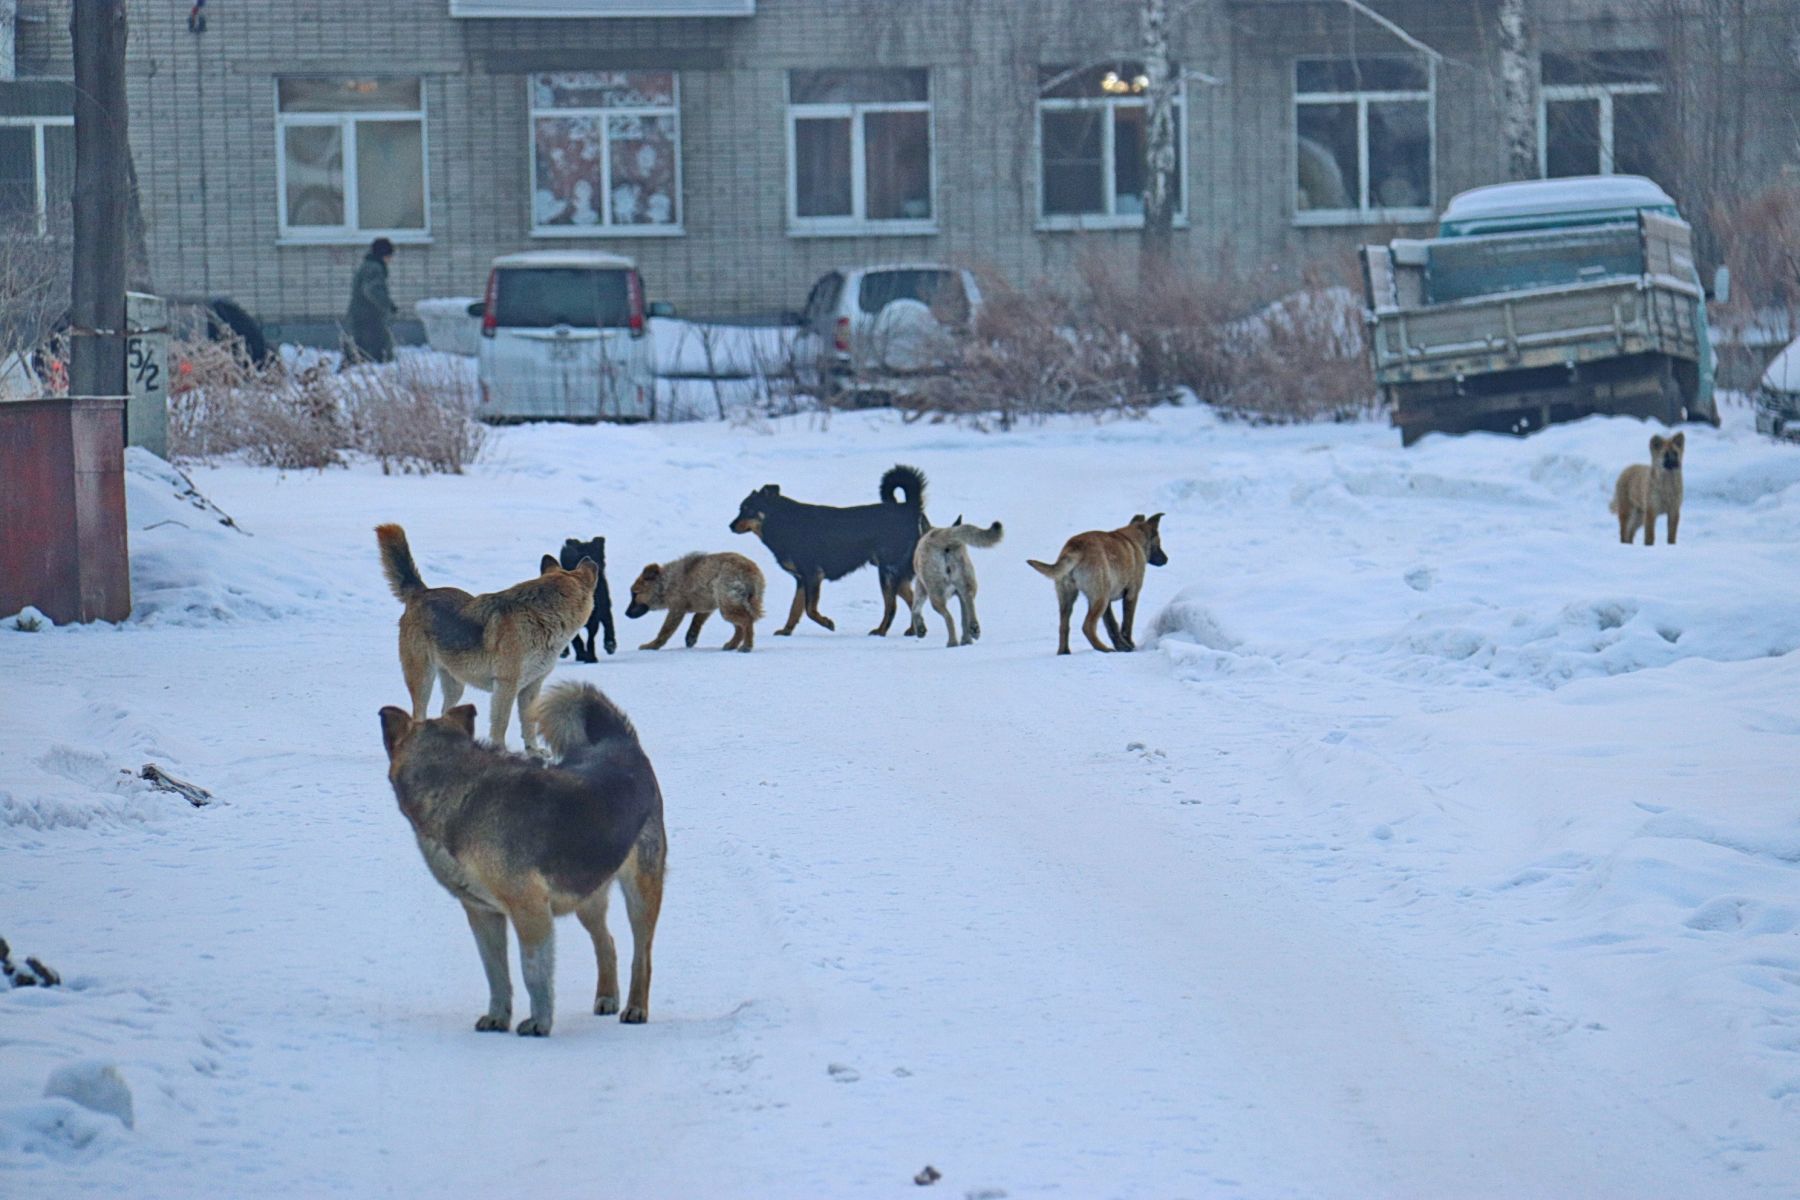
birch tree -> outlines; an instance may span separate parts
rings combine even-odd
[[[1506,154],[1506,170],[1509,178],[1519,180],[1535,178],[1539,172],[1536,139],[1536,101],[1526,0],[1501,0],[1498,12],[1502,139]]]
[[[1146,123],[1145,142],[1145,186],[1143,200],[1142,256],[1154,269],[1166,266],[1172,254],[1173,226],[1179,188],[1174,105],[1180,81],[1173,68],[1170,51],[1169,13],[1167,0],[1142,0],[1140,19],[1145,86]]]

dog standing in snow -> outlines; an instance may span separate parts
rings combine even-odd
[[[1028,560],[1029,565],[1055,582],[1060,618],[1058,655],[1070,654],[1069,627],[1076,596],[1086,595],[1089,607],[1082,628],[1087,639],[1096,651],[1133,651],[1132,627],[1146,565],[1162,566],[1168,562],[1160,543],[1160,514],[1149,515],[1135,514],[1127,525],[1111,531],[1089,531],[1069,538],[1054,564]],[[1103,615],[1112,646],[1101,643],[1096,627]],[[1115,620],[1109,605],[1116,599],[1122,600],[1122,620]]]
[[[1609,510],[1618,516],[1621,543],[1631,544],[1640,526],[1644,529],[1646,547],[1654,545],[1656,520],[1660,514],[1667,514],[1668,543],[1676,544],[1683,490],[1682,466],[1685,450],[1685,433],[1678,432],[1669,438],[1654,434],[1650,440],[1651,460],[1649,464],[1634,464],[1624,469],[1618,477]]]
[[[968,645],[980,637],[980,626],[975,607],[977,582],[967,547],[990,547],[1002,540],[1003,528],[998,520],[985,529],[963,523],[960,515],[950,527],[930,527],[920,538],[914,552],[915,591],[911,600],[911,634],[923,639],[926,631],[922,611],[927,599],[946,622],[949,646]],[[963,633],[959,644],[956,625],[948,606],[948,598],[956,595],[962,612]]]

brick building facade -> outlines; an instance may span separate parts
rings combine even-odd
[[[692,313],[751,318],[798,306],[811,280],[831,265],[948,258],[1025,280],[1065,270],[1085,252],[1132,246],[1142,183],[1137,7],[1133,0],[218,0],[204,6],[205,32],[192,32],[186,3],[134,1],[129,5],[131,134],[152,284],[168,294],[228,294],[292,333],[336,319],[354,263],[376,233],[401,243],[392,281],[399,298],[478,293],[495,253],[554,245],[604,248],[636,256],[655,294]],[[1290,276],[1401,226],[1423,225],[1458,190],[1503,178],[1496,0],[1378,0],[1373,6],[1436,54],[1424,54],[1340,0],[1207,0],[1179,8],[1172,53],[1181,68],[1179,256]],[[1532,0],[1541,164],[1548,173],[1641,169],[1681,195],[1689,168],[1668,152],[1681,136],[1730,118],[1744,187],[1793,157],[1795,0]],[[69,0],[17,0],[13,81],[0,83],[0,196],[52,209],[66,168]],[[1753,102],[1735,115],[1710,111],[1694,79],[1734,70]],[[1724,31],[1700,9],[1738,11],[1742,27]]]

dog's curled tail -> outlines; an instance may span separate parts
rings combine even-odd
[[[999,543],[1003,537],[1003,527],[1000,521],[996,521],[986,528],[970,525],[957,525],[949,527],[952,541],[961,545],[982,548],[991,547]]]
[[[414,593],[426,588],[413,560],[403,528],[397,524],[383,524],[375,528],[385,575],[395,597],[404,602]]]
[[[1077,561],[1075,556],[1065,553],[1058,558],[1055,563],[1048,564],[1035,560],[1027,559],[1028,564],[1042,574],[1054,580],[1060,580],[1069,574],[1073,569]]]
[[[880,480],[879,493],[883,501],[890,504],[901,504],[915,510],[922,510],[927,478],[918,469],[905,465],[896,465],[888,470]],[[896,499],[896,491],[900,492],[900,498]]]
[[[635,744],[637,740],[635,729],[627,716],[593,684],[565,683],[546,691],[535,704],[533,718],[542,737],[559,758],[566,757],[577,750],[623,740]]]

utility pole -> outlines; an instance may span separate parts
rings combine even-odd
[[[74,396],[123,396],[125,392],[125,299],[127,259],[128,139],[125,75],[127,29],[124,0],[72,0],[71,27],[75,81],[75,173],[73,197],[73,266],[71,300],[70,394]]]

